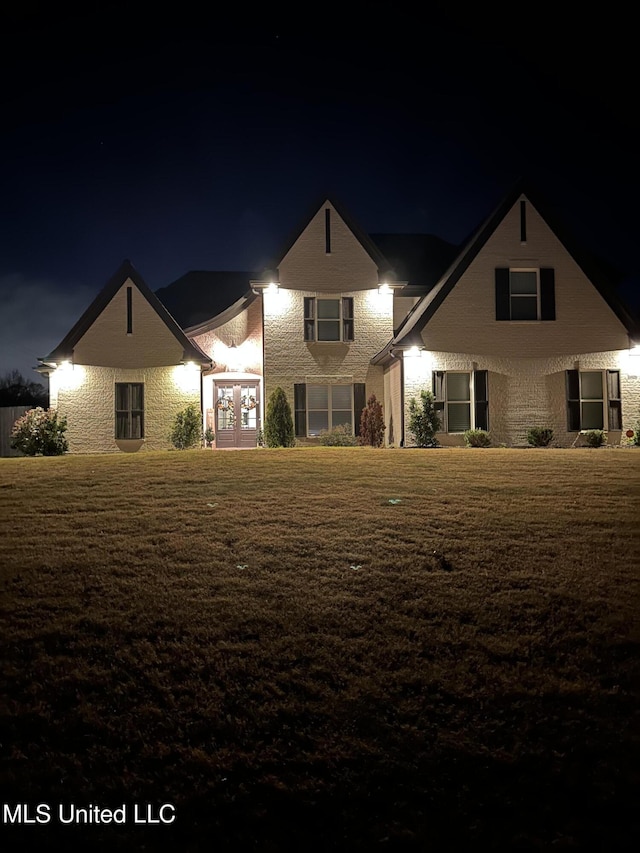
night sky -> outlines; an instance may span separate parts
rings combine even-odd
[[[155,10],[143,21],[115,4],[101,4],[99,11],[77,13],[14,8],[0,12],[2,95],[0,118],[0,375],[15,367],[33,381],[32,367],[59,342],[125,257],[130,259],[154,291],[192,269],[257,270],[267,266],[327,194],[334,196],[368,232],[430,233],[460,243],[522,175],[533,180],[580,242],[621,271],[623,297],[637,310],[640,286],[635,255],[638,226],[638,112],[630,22],[581,17],[564,23],[538,5],[490,20],[479,10],[457,15],[451,3],[429,3],[423,21],[398,11],[373,14],[377,6],[302,6],[296,16],[273,10],[260,21],[247,11],[243,25],[181,6],[180,20]]]

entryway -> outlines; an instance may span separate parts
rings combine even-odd
[[[256,447],[257,434],[260,423],[260,382],[233,383],[228,381],[215,382],[214,396],[216,447],[220,449],[233,448],[247,448]]]

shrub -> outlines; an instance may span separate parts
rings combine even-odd
[[[334,427],[334,429],[328,432],[322,432],[320,435],[320,443],[324,446],[338,447],[341,446],[357,446],[359,442],[358,437],[354,436],[350,426],[345,424]]]
[[[11,447],[28,456],[34,456],[38,455],[49,456],[63,455],[68,449],[68,443],[64,435],[67,428],[67,421],[64,417],[59,419],[56,410],[38,407],[27,412],[14,423],[11,435]]]
[[[471,429],[464,432],[464,439],[467,447],[476,447],[485,448],[491,446],[491,440],[490,433],[484,430],[478,429]]]
[[[204,433],[203,438],[206,446],[210,448],[215,440],[215,433],[211,427],[207,427]]]
[[[530,446],[537,447],[546,447],[551,443],[554,434],[552,428],[533,427],[528,430],[527,439]]]
[[[409,400],[409,428],[415,438],[416,444],[420,447],[436,447],[438,443],[435,436],[441,426],[441,422],[435,407],[435,397],[431,391],[421,390],[419,403],[414,397]]]
[[[295,443],[294,429],[291,409],[284,390],[278,385],[271,394],[267,407],[264,430],[264,439],[266,446],[271,448],[280,447],[293,447]]]
[[[170,438],[171,442],[177,449],[182,450],[194,447],[199,446],[202,440],[202,428],[201,415],[199,409],[192,404],[176,414]]]
[[[582,434],[587,445],[590,447],[596,448],[605,445],[607,442],[607,435],[603,430],[595,429],[586,431]]]
[[[379,447],[383,444],[385,427],[382,406],[377,400],[375,395],[371,395],[367,401],[367,405],[362,411],[360,426],[359,443],[362,445],[368,445],[374,447]]]

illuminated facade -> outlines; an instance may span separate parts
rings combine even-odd
[[[70,450],[77,452],[166,448],[175,413],[192,403],[202,409],[203,429],[211,428],[217,448],[256,446],[267,399],[277,385],[283,388],[292,407],[298,441],[314,442],[322,432],[341,426],[357,433],[362,409],[373,393],[384,405],[387,444],[406,447],[414,442],[407,426],[409,400],[424,388],[434,392],[442,423],[440,444],[461,444],[466,429],[489,429],[494,444],[523,445],[530,426],[553,428],[557,446],[579,444],[583,430],[603,428],[614,445],[637,420],[640,409],[640,355],[634,355],[635,333],[632,319],[528,193],[516,187],[463,248],[441,258],[426,274],[397,258],[402,242],[370,238],[330,199],[321,204],[272,270],[247,282],[246,293],[220,314],[182,329],[127,261],[59,346],[41,362],[50,375],[51,403],[67,416]]]

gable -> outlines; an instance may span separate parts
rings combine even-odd
[[[329,293],[377,288],[382,274],[388,270],[388,264],[374,244],[354,223],[349,221],[333,201],[326,199],[284,255],[278,267],[280,287]]]
[[[63,340],[50,354],[40,360],[45,364],[54,365],[68,359],[78,364],[101,366],[141,368],[175,364],[189,359],[200,364],[209,364],[209,359],[187,337],[130,263],[125,261]]]
[[[432,291],[421,300],[396,335],[393,345],[423,344],[431,350],[458,351],[463,340],[465,351],[510,355],[565,353],[615,349],[626,347],[633,323],[626,311],[591,267],[587,258],[559,228],[550,226],[547,213],[542,213],[538,201],[533,201],[530,193],[518,191],[512,193],[476,233]],[[504,316],[496,278],[508,279],[515,271],[524,271],[537,281],[538,315],[534,317]],[[514,305],[526,304],[515,300]]]

